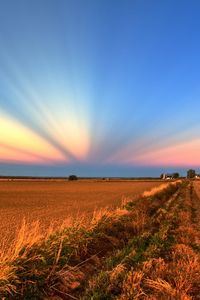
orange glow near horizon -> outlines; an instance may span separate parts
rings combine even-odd
[[[199,157],[200,149],[200,139],[196,139],[191,141],[172,146],[157,150],[141,155],[139,155],[133,159],[127,161],[127,162],[151,166],[191,166],[200,165],[200,155]]]
[[[57,164],[70,163],[73,158],[83,162],[89,160],[88,155],[91,145],[91,141],[87,124],[78,120],[72,116],[66,121],[60,119],[58,123],[50,122],[46,126],[48,132],[51,132],[51,136],[63,150],[61,150],[52,144],[47,140],[35,132],[18,121],[5,115],[1,115],[0,120],[0,162],[13,163],[44,164]],[[141,154],[133,150],[131,153],[131,148],[125,147],[121,153],[113,153],[113,157],[106,161],[109,164],[114,164],[153,166],[191,166],[200,165],[200,139],[195,139],[191,141],[185,142],[174,145],[153,150],[147,148],[146,151]],[[73,157],[68,157],[67,153],[71,154]]]
[[[32,163],[37,163],[46,162],[50,163],[66,161],[66,157],[58,150],[53,146],[31,130],[27,128],[17,121],[13,119],[7,117],[1,116],[0,121],[0,143],[1,147],[0,154],[0,161],[16,161]]]
[[[38,163],[45,164],[45,160],[37,156],[32,155],[34,154],[24,153],[24,152],[17,149],[9,149],[9,148],[5,146],[5,147],[1,145],[0,150],[0,160],[1,162],[14,163],[24,163],[33,164]]]

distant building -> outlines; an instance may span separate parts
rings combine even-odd
[[[170,180],[174,178],[173,175],[174,174],[164,173],[162,175],[162,179],[166,180]]]
[[[161,174],[161,179],[167,180],[178,179],[179,177],[179,173],[175,172],[177,173],[165,173]]]
[[[174,178],[173,175],[174,174],[168,174],[170,173],[166,174],[166,175],[165,179],[168,180],[170,180]]]

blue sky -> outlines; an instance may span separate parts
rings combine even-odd
[[[158,175],[163,170],[169,171],[178,170],[182,172],[190,167],[200,168],[199,108],[200,83],[200,1],[158,1],[50,0],[33,0],[19,1],[3,0],[0,5],[0,173],[8,175],[63,175],[74,172],[82,176],[115,176]]]

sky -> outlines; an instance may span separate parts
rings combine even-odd
[[[164,0],[30,0],[0,0],[0,175],[67,176],[72,173],[82,176],[158,176],[163,172],[179,171],[182,175],[189,168],[200,169],[200,1]]]

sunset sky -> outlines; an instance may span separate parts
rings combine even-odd
[[[168,0],[46,0],[1,0],[0,5],[0,175],[12,175],[67,176],[72,173],[82,176],[156,176],[163,172],[179,171],[182,175],[188,168],[193,167],[200,173],[200,1]]]

